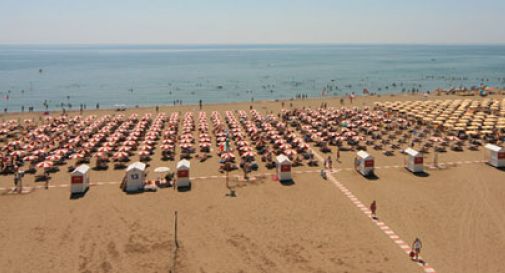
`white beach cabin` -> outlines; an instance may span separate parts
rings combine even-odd
[[[406,168],[413,173],[420,173],[424,172],[423,157],[421,153],[413,149],[409,148],[405,149],[405,153],[407,156],[406,164]]]
[[[358,172],[364,176],[368,176],[373,174],[374,170],[374,159],[371,155],[366,152],[361,150],[357,152],[355,160],[355,167]]]
[[[82,164],[75,169],[74,170],[71,174],[71,184],[70,188],[71,194],[82,193],[86,192],[86,191],[89,187],[89,171],[90,167],[86,164]]]
[[[505,148],[492,144],[486,144],[485,147],[489,152],[488,164],[495,167],[499,168],[501,167],[505,167]]]
[[[176,187],[189,187],[191,183],[190,178],[190,163],[188,160],[184,159],[180,161],[179,161],[176,166]]]
[[[145,171],[146,165],[140,162],[136,162],[129,165],[126,170],[124,185],[124,190],[127,192],[133,192],[142,191],[144,188],[145,176]]]
[[[287,156],[286,156],[282,154],[276,157],[277,173],[277,174],[279,181],[288,181],[292,180],[292,175],[291,171],[292,163]]]

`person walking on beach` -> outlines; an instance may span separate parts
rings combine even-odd
[[[14,179],[14,192],[19,192],[19,186],[21,182],[20,183],[21,179],[21,174],[19,170],[17,169],[15,170]]]
[[[419,259],[419,255],[421,251],[422,245],[422,243],[420,239],[418,238],[416,238],[413,243],[412,245],[412,249],[411,256],[414,261],[418,261]]]
[[[248,173],[250,169],[250,164],[249,162],[245,162],[243,165],[244,176],[244,180],[249,180]]]
[[[331,156],[328,156],[327,161],[327,166],[329,170],[332,170],[332,161]]]
[[[202,110],[202,101],[200,98],[199,103],[199,109]]]
[[[377,205],[375,200],[374,199],[370,206],[371,213],[371,217],[374,219],[377,219],[376,213]]]
[[[326,180],[327,178],[326,171],[323,167],[320,171],[320,174],[322,178]]]

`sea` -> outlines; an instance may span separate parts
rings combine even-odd
[[[286,99],[302,94],[312,97],[353,94],[361,95],[364,89],[380,94],[408,92],[414,90],[424,92],[438,88],[452,88],[485,85],[500,87],[505,86],[505,45],[500,45],[0,45],[0,105],[3,111],[13,112],[28,111],[28,107],[38,110],[78,109],[86,104],[86,109],[107,108],[123,105],[127,107],[182,104],[215,103]]]

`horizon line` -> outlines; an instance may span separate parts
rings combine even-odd
[[[386,42],[377,43],[373,42],[365,42],[361,43],[347,42],[338,43],[330,42],[317,42],[283,43],[71,43],[73,42],[67,43],[0,43],[0,46],[383,46],[388,45],[395,46],[505,46],[505,42],[497,43],[418,43],[398,43],[394,42],[390,43]]]

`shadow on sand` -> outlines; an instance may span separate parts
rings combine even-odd
[[[70,195],[70,199],[72,200],[76,200],[82,198],[86,195],[89,190],[89,186],[84,192],[80,193],[71,193]]]
[[[429,177],[430,175],[430,174],[424,171],[422,172],[414,172],[413,175],[417,177],[423,177],[421,178]]]
[[[186,192],[191,191],[192,185],[191,183],[189,186],[183,186],[177,187],[177,191],[180,192]]]
[[[373,174],[370,174],[366,176],[364,176],[367,180],[374,181],[379,180],[379,178],[375,173],[371,173]]]
[[[295,181],[291,179],[289,180],[283,180],[279,181],[281,185],[286,186],[290,186],[295,185]]]

